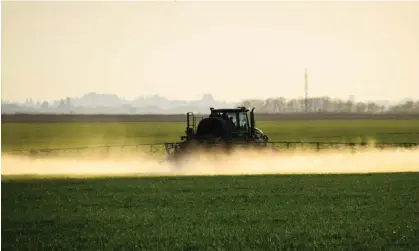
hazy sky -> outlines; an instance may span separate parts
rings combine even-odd
[[[357,100],[370,99],[387,99],[396,100],[407,97],[419,98],[419,3],[361,2],[344,3],[332,2],[314,3],[268,2],[264,3],[156,2],[37,2],[2,2],[2,98],[9,100],[22,100],[29,97],[39,100],[50,100],[68,96],[79,96],[91,91],[116,94],[128,98],[145,95],[159,94],[170,98],[183,99],[194,99],[207,92],[212,93],[216,99],[235,100],[284,96],[290,98],[304,95],[304,68],[308,67],[309,79],[309,96],[326,95],[345,98],[354,93]]]

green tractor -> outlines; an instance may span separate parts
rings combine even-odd
[[[185,136],[181,136],[181,142],[173,143],[165,143],[166,152],[169,154],[169,160],[175,160],[186,153],[190,153],[198,149],[203,149],[210,151],[215,148],[219,149],[220,147],[227,152],[233,148],[238,146],[245,147],[266,147],[268,144],[268,136],[264,134],[261,130],[255,127],[254,108],[251,111],[244,107],[238,107],[230,109],[218,109],[210,108],[210,114],[207,118],[202,118],[197,125],[196,118],[192,112],[187,112],[187,118]]]

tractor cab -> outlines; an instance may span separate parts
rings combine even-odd
[[[233,137],[236,138],[245,138],[254,135],[254,119],[253,110],[251,111],[244,107],[237,107],[239,108],[225,109],[217,109],[211,108],[211,113],[209,117],[218,117],[222,118],[228,122],[231,125]]]
[[[187,123],[185,132],[186,136],[181,136],[181,140],[185,140],[187,141],[195,139],[200,139],[205,135],[212,135],[212,137],[227,137],[234,141],[246,141],[267,142],[267,137],[259,128],[255,128],[254,109],[250,110],[244,107],[238,107],[236,108],[218,109],[210,108],[210,114],[208,118],[203,118],[197,125],[196,118],[193,113],[189,112],[187,114]]]

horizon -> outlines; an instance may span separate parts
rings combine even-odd
[[[242,102],[248,100],[260,100],[264,101],[270,98],[285,98],[286,100],[299,99],[304,99],[304,96],[292,97],[274,96],[266,98],[253,98],[234,100],[225,100],[217,99],[213,94],[209,93],[204,93],[194,99],[172,99],[165,96],[159,94],[141,95],[130,98],[122,97],[112,93],[89,92],[80,96],[74,97],[68,97],[68,96],[49,100],[45,100],[35,99],[31,97],[28,97],[22,100],[7,100],[2,97],[2,103],[17,103],[24,104],[30,100],[34,103],[40,102],[38,103],[46,102],[50,103],[57,102],[61,100],[65,100],[67,98],[74,100],[82,98],[88,96],[89,94],[100,95],[106,95],[115,96],[119,99],[131,102],[140,98],[146,98],[144,99],[155,97],[157,96],[170,101],[184,101],[188,102],[193,101],[202,100],[206,95],[210,95],[215,101],[220,102],[233,103]],[[399,99],[388,99],[366,100],[358,100],[355,95],[350,95],[346,98],[333,97],[325,95],[327,96],[308,96],[307,99],[320,98],[327,97],[333,100],[350,100],[351,96],[355,99],[355,103],[358,102],[387,102],[392,103],[403,102],[407,100],[419,100],[411,97],[406,97]]]
[[[139,96],[159,95],[170,100],[197,100],[205,93],[210,93],[219,101],[234,102],[249,99],[265,99],[271,97],[299,98],[304,96],[304,70],[308,68],[308,97],[328,96],[346,100],[351,94],[358,100],[390,100],[419,99],[419,2],[376,2],[372,3],[344,2],[303,3],[299,2],[237,3],[167,2],[20,2],[2,2],[2,100],[22,102],[27,98],[48,102],[67,97],[79,97],[90,92],[113,94],[129,100]]]

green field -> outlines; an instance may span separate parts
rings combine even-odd
[[[185,122],[148,122],[114,123],[107,123],[8,123],[2,124],[2,151],[36,148],[47,148],[72,147],[103,144],[114,144],[153,143],[179,141],[185,130]],[[419,142],[419,120],[349,120],[345,121],[339,120],[327,121],[260,121],[256,125],[269,135],[270,140],[277,141],[285,140],[322,141],[352,141],[374,139],[380,142]]]
[[[244,250],[419,250],[419,173],[400,173],[395,174],[343,175],[295,175],[192,177],[175,177],[68,179],[2,176],[2,249],[9,250]],[[128,123],[2,123],[2,151],[49,147],[54,148],[83,146],[100,144],[151,143],[179,140],[184,131],[184,123],[168,122],[134,122]],[[363,139],[374,139],[380,142],[419,142],[419,120],[370,120],[324,121],[272,121],[258,122],[257,126],[269,135],[271,140],[355,141]]]
[[[419,250],[419,173],[403,174],[282,176],[269,176],[137,178],[42,180],[2,180],[2,250],[221,250],[315,250]]]

